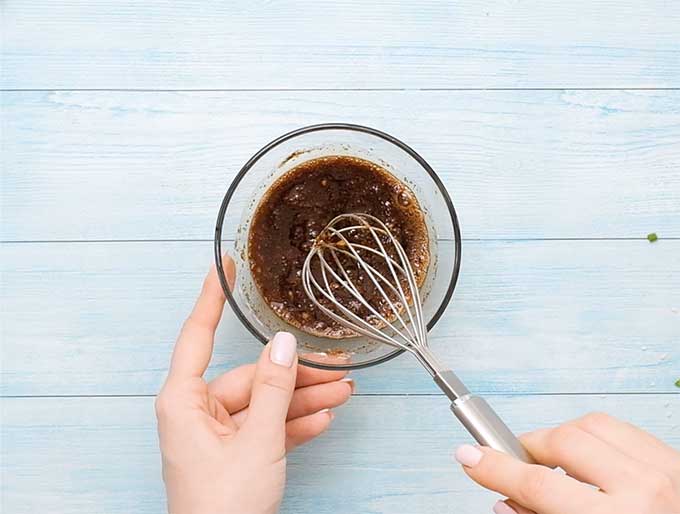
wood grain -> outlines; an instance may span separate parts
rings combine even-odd
[[[451,459],[452,450],[469,439],[448,410],[447,402],[442,397],[355,397],[340,410],[329,432],[289,457],[289,478],[282,514],[312,512],[320,514],[413,512],[474,514],[489,512],[496,498],[474,485]],[[34,398],[3,400],[2,511],[14,514],[41,512],[77,513],[86,512],[135,512],[140,514],[165,512],[152,398]],[[624,395],[603,397],[601,396],[542,396],[492,397],[488,399],[517,432],[554,425],[593,410],[605,410],[648,429],[670,444],[680,449],[680,395]]]
[[[616,88],[680,86],[680,44],[677,35],[680,24],[680,6],[664,0],[573,0],[569,2],[494,0],[490,2],[430,0],[416,2],[343,0],[338,2],[241,0],[235,2],[155,0],[141,3],[130,0],[84,1],[4,0],[1,27],[4,62],[0,83],[1,88],[75,89],[82,88],[214,89],[255,88]]]
[[[293,128],[332,120],[370,125],[394,134],[419,151],[442,177],[456,204],[465,238],[461,278],[450,308],[432,334],[432,346],[476,392],[491,393],[490,401],[517,432],[555,424],[591,410],[605,410],[636,423],[680,449],[680,396],[673,382],[680,377],[680,43],[680,3],[658,0],[488,1],[314,1],[64,0],[0,0],[0,512],[159,513],[165,510],[151,397],[163,380],[173,342],[211,259],[214,222],[223,193],[240,166],[266,142]],[[424,371],[405,355],[385,365],[355,373],[359,393],[339,414],[330,433],[291,456],[283,513],[489,513],[495,497],[475,487],[449,459],[453,447],[469,440]],[[260,348],[227,309],[218,336],[209,377],[255,358]],[[651,231],[662,239],[652,245],[642,239]]]
[[[661,241],[651,244],[646,241],[577,241],[467,242],[463,249],[463,263],[459,284],[446,314],[432,333],[431,345],[446,363],[458,371],[472,389],[481,392],[677,392],[673,382],[680,377],[680,300],[678,293],[680,241]],[[172,243],[91,243],[5,244],[0,247],[3,265],[2,390],[3,395],[155,394],[163,380],[174,339],[193,302],[212,257],[210,242],[176,242]],[[356,373],[360,391],[367,393],[436,393],[427,374],[407,355],[381,366]],[[227,308],[218,336],[210,376],[255,359],[260,348]]]
[[[6,93],[2,95],[3,126],[2,223],[0,238],[10,240],[211,239],[220,200],[237,171],[264,143],[293,128],[318,122],[343,120],[374,126],[397,135],[421,153],[442,177],[459,212],[464,238],[643,238],[653,230],[662,238],[680,236],[680,91],[647,92],[633,91],[562,91],[422,92],[258,92],[198,93],[86,92]]]

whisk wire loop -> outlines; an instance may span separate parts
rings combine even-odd
[[[365,214],[343,214],[333,219],[317,238],[304,263],[302,277],[304,290],[316,307],[339,324],[373,340],[405,350],[414,355],[432,376],[435,382],[452,402],[451,410],[478,442],[509,454],[529,463],[534,461],[510,430],[488,404],[480,397],[473,395],[450,369],[443,368],[429,348],[419,289],[414,270],[403,247],[385,224],[376,217]]]
[[[426,358],[419,354],[420,349],[427,346],[426,332],[415,275],[404,249],[381,220],[367,214],[344,214],[335,218],[318,237],[303,266],[303,286],[310,299],[327,315],[341,324],[356,332],[408,351],[416,356],[429,369],[433,368]],[[344,257],[355,264],[371,284],[387,308],[387,313],[381,313],[364,296],[340,258]],[[337,296],[334,290],[340,288],[361,304],[370,314],[370,321],[352,311]],[[381,272],[364,259],[362,251],[379,258],[386,264],[388,273]],[[351,236],[360,231],[369,234],[375,247],[356,241]],[[320,282],[312,269],[312,261],[318,259]],[[383,243],[381,236],[387,237],[387,241]],[[392,250],[393,257],[386,247]],[[325,298],[328,303],[319,300]]]

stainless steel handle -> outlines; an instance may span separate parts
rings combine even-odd
[[[480,445],[487,446],[510,455],[527,463],[535,463],[534,459],[524,448],[512,432],[485,400],[480,397],[472,395],[454,372],[448,369],[436,371],[433,376],[435,382],[451,401],[451,410]]]
[[[512,432],[491,407],[483,398],[469,394],[453,400],[450,408],[459,420],[480,445],[487,446],[510,455],[527,463],[536,463]]]

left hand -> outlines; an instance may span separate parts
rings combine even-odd
[[[208,383],[202,378],[212,355],[214,335],[222,313],[225,299],[213,266],[207,277],[193,311],[185,323],[176,343],[167,380],[156,400],[158,428],[169,511],[173,514],[222,514],[227,513],[272,514],[277,511],[283,494],[287,451],[316,437],[328,428],[333,418],[330,409],[346,402],[354,390],[353,382],[345,378],[346,372],[332,372],[297,366],[296,342],[292,334],[280,333],[265,347],[257,364],[239,367],[222,375]],[[234,262],[225,256],[225,271],[232,288],[234,277]]]

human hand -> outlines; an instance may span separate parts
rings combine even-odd
[[[174,514],[210,514],[225,513],[248,514],[271,514],[276,512],[282,498],[285,481],[286,452],[314,438],[327,429],[333,418],[332,408],[346,402],[353,391],[353,382],[345,378],[346,372],[321,371],[297,365],[296,340],[290,333],[278,333],[264,349],[256,365],[241,366],[220,376],[208,383],[202,378],[211,358],[215,331],[221,316],[225,299],[213,266],[207,277],[193,311],[184,324],[175,346],[168,377],[155,403],[169,513]],[[233,261],[225,256],[225,273],[232,288],[235,274]]]
[[[493,510],[497,514],[529,514],[533,511],[539,514],[680,514],[680,453],[637,427],[601,413],[592,413],[552,429],[537,430],[521,437],[521,442],[537,461],[545,465],[528,465],[487,447],[461,446],[456,452],[456,458],[470,477],[481,485],[511,498],[505,502],[498,502]],[[557,472],[545,466],[562,468],[569,476]]]

